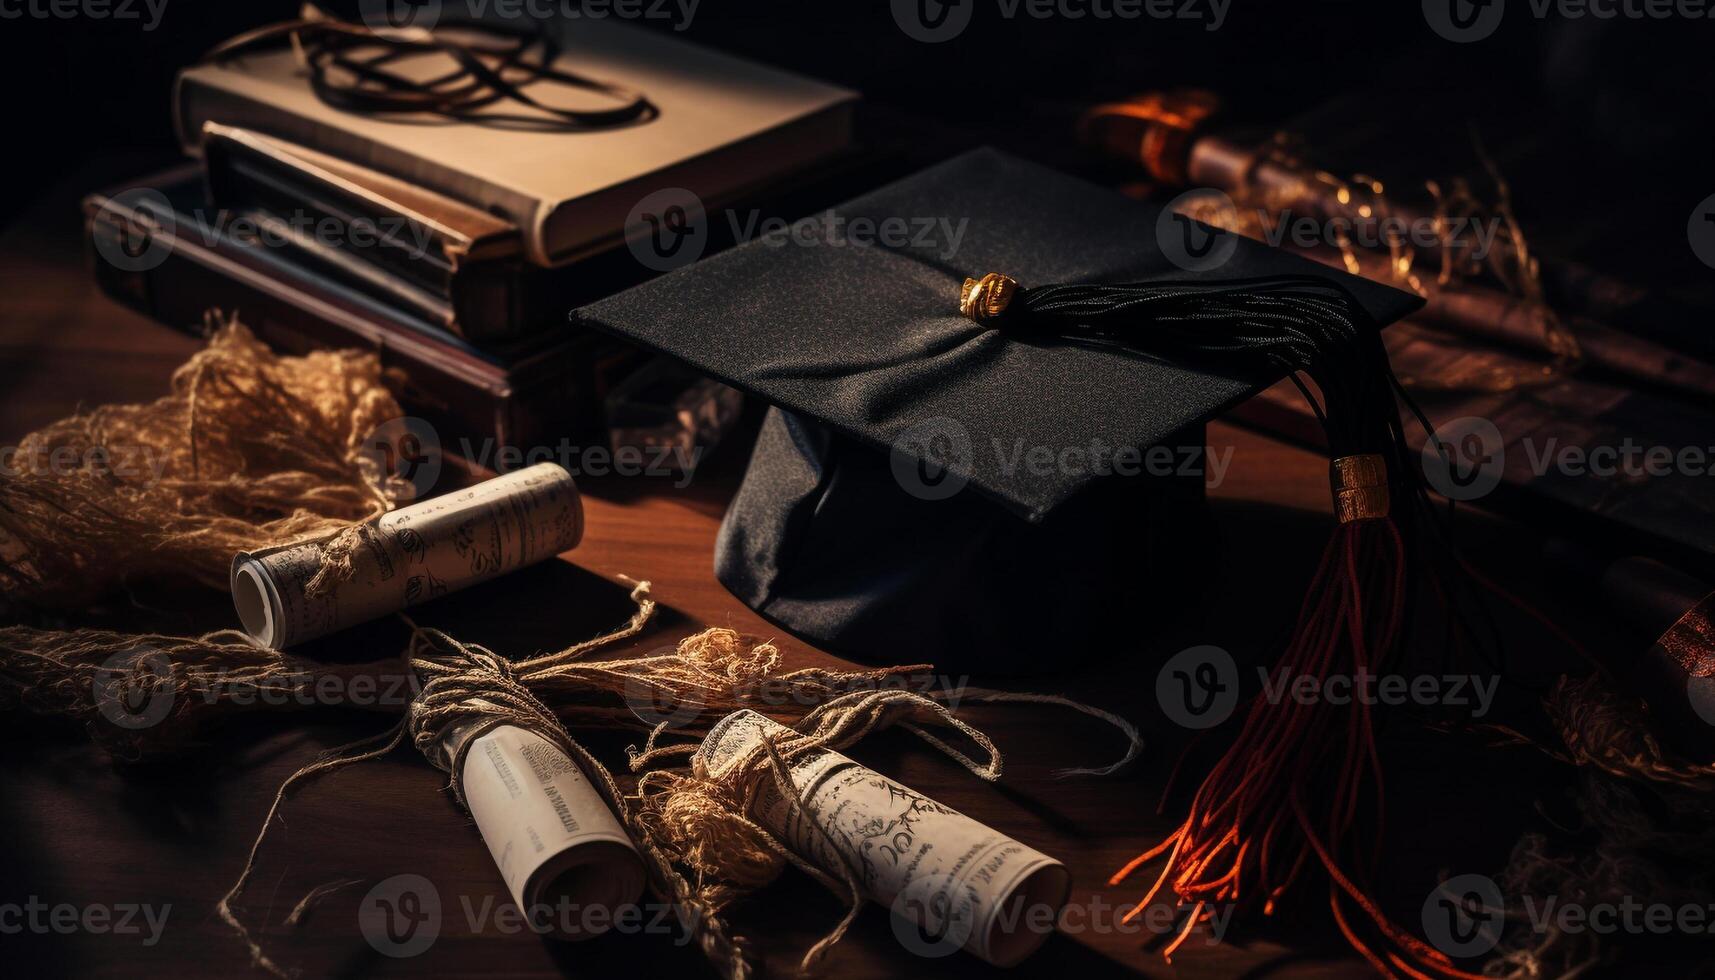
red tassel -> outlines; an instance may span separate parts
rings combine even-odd
[[[1154,886],[1126,919],[1137,916],[1165,888],[1194,909],[1183,931],[1163,952],[1170,957],[1215,902],[1260,907],[1268,915],[1314,859],[1329,879],[1329,901],[1337,925],[1353,947],[1383,975],[1424,979],[1482,980],[1455,967],[1449,958],[1389,920],[1367,894],[1365,867],[1358,829],[1373,819],[1376,842],[1380,840],[1382,821],[1382,776],[1370,707],[1357,698],[1345,706],[1283,698],[1273,703],[1260,694],[1248,707],[1239,736],[1197,789],[1186,822],[1159,844],[1130,862],[1109,880],[1115,886],[1164,852],[1169,856]],[[1404,542],[1392,518],[1343,522],[1332,536],[1300,612],[1295,636],[1276,664],[1286,677],[1381,674],[1399,647],[1407,584]],[[1347,917],[1352,906],[1362,912],[1373,939],[1364,938]]]

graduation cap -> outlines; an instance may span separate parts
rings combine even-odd
[[[859,659],[934,662],[947,669],[1040,670],[1043,650],[1062,656],[1124,634],[1123,625],[1179,602],[1187,562],[1203,549],[1203,422],[1294,369],[1264,349],[1188,358],[1182,349],[1127,351],[1124,337],[1087,336],[1070,343],[1053,332],[1080,309],[1063,293],[1030,316],[1025,309],[1051,283],[1178,283],[1177,292],[1135,301],[1192,307],[1231,298],[1233,284],[1276,280],[1347,305],[1367,332],[1414,309],[1417,298],[1205,226],[1183,228],[1161,209],[986,148],[971,152],[812,218],[790,236],[750,242],[583,309],[584,321],[683,360],[772,404],[748,471],[723,523],[716,547],[716,575],[752,608],[806,640]],[[1026,285],[1005,316],[980,313],[965,288],[993,271]],[[1180,232],[1211,237],[1202,256],[1168,253]],[[861,231],[891,223],[902,232],[889,244],[863,245]],[[933,234],[902,233],[915,222]]]
[[[716,543],[717,577],[749,606],[802,638],[861,659],[934,662],[944,669],[1054,669],[1082,646],[1125,634],[1177,601],[1202,518],[1202,472],[1151,468],[1184,447],[1202,447],[1204,421],[1285,376],[1298,381],[1328,436],[1336,527],[1277,669],[1318,674],[1381,671],[1400,644],[1411,546],[1429,503],[1400,426],[1398,388],[1380,340],[1379,327],[1416,309],[1418,298],[1203,225],[986,148],[968,153],[799,223],[790,234],[753,241],[584,308],[582,321],[681,359],[773,405]],[[1238,739],[1197,792],[1184,827],[1114,878],[1166,853],[1160,883],[1188,902],[1274,902],[1307,866],[1324,865],[1338,921],[1367,956],[1372,944],[1439,969],[1445,958],[1386,921],[1366,899],[1346,841],[1376,768],[1368,710],[1257,700],[1246,709]],[[1374,923],[1361,939],[1342,910],[1358,905]],[[1209,914],[1199,903],[1185,934]]]

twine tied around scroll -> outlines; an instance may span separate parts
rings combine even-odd
[[[364,444],[372,432],[405,414],[387,388],[383,370],[374,353],[319,351],[291,358],[275,355],[238,322],[212,319],[209,343],[174,373],[169,394],[150,403],[104,406],[57,421],[23,438],[0,479],[0,592],[12,599],[47,608],[82,611],[133,581],[161,578],[225,590],[232,554],[282,542],[305,540],[386,513],[404,493]]]
[[[462,644],[438,630],[415,627],[405,659],[410,668],[427,679],[403,717],[386,732],[342,746],[294,772],[279,787],[238,879],[217,904],[217,914],[247,942],[253,964],[285,979],[289,974],[265,954],[233,910],[232,902],[242,894],[256,866],[257,856],[290,790],[305,779],[386,755],[408,740],[433,763],[448,769],[454,796],[464,805],[460,771],[463,751],[475,738],[467,738],[457,759],[444,760],[437,747],[454,726],[475,725],[478,733],[504,723],[540,735],[583,767],[591,782],[626,823],[627,807],[608,770],[571,737],[552,710],[531,693],[524,680],[535,666],[551,669],[599,648],[636,635],[646,627],[656,610],[649,582],[637,582],[630,596],[637,608],[630,620],[617,630],[562,650],[513,664],[481,646]]]
[[[836,925],[807,951],[799,964],[801,972],[810,973],[849,930],[865,899],[856,872],[843,862],[836,877],[792,850],[748,815],[759,795],[770,786],[796,810],[808,812],[812,804],[787,779],[792,762],[816,751],[841,751],[879,730],[897,726],[911,732],[979,778],[992,783],[1000,778],[1004,759],[990,738],[955,715],[947,703],[914,691],[886,690],[845,693],[820,705],[791,727],[791,734],[763,738],[714,774],[693,745],[657,746],[658,726],[642,750],[631,753],[631,769],[643,772],[638,781],[640,822],[650,837],[649,848],[666,854],[695,872],[697,905],[716,915],[736,898],[772,882],[787,865],[799,868],[843,900],[847,909]],[[1129,763],[1141,750],[1142,738],[1133,725],[1117,715],[1060,696],[970,689],[959,694],[960,701],[1056,704],[1108,722],[1127,736],[1128,748],[1121,760],[1102,767],[1061,769],[1056,775],[1106,775]],[[944,725],[971,742],[977,751],[967,753],[926,726]],[[648,768],[662,760],[687,754],[692,758],[687,771]],[[834,855],[843,853],[816,819],[804,821]]]
[[[671,899],[705,955],[728,977],[749,977],[751,969],[743,941],[730,935],[707,893],[678,874],[671,857],[618,789],[609,771],[570,736],[568,727],[638,727],[637,701],[683,705],[686,724],[739,709],[754,701],[762,679],[785,684],[810,703],[830,701],[857,689],[871,689],[898,674],[931,669],[924,665],[843,672],[813,667],[780,673],[781,652],[771,643],[752,642],[730,629],[713,628],[682,640],[673,651],[606,661],[583,660],[585,654],[642,633],[656,609],[648,582],[639,582],[630,594],[637,611],[621,629],[556,652],[512,662],[481,646],[463,643],[435,629],[415,628],[405,659],[424,684],[405,717],[385,732],[338,748],[291,775],[280,787],[252,847],[244,870],[216,911],[248,944],[255,964],[283,977],[286,972],[262,951],[232,907],[247,886],[266,836],[289,793],[307,778],[384,756],[408,740],[436,765],[449,771],[452,793],[463,802],[458,761],[437,750],[451,731],[473,726],[476,733],[505,723],[544,737],[581,766],[636,842],[654,888]],[[662,722],[651,730],[650,742],[669,726]]]
[[[320,546],[320,562],[315,573],[305,585],[304,593],[307,598],[317,598],[334,593],[340,584],[350,579],[356,573],[352,555],[365,541],[373,538],[375,533],[373,521],[365,521],[348,526],[340,530]]]

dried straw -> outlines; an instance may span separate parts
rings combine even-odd
[[[218,325],[207,346],[173,374],[170,394],[149,404],[108,405],[71,416],[25,437],[0,463],[0,594],[35,606],[79,610],[130,583],[159,578],[225,588],[230,560],[238,551],[316,536],[389,511],[404,489],[383,472],[379,456],[363,452],[365,439],[381,424],[404,414],[385,386],[379,360],[371,353],[318,351],[299,357],[278,357],[235,320]]]

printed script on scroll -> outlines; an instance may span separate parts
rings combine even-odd
[[[596,934],[613,925],[615,910],[636,903],[645,886],[643,868],[632,843],[610,807],[573,761],[544,737],[513,726],[501,725],[479,736],[464,753],[461,784],[467,805],[516,903],[532,923],[570,939]]]
[[[312,597],[305,590],[323,564],[325,539],[237,555],[232,572],[233,596],[246,631],[266,646],[280,649],[403,609],[570,550],[580,541],[583,525],[581,499],[569,473],[552,463],[533,466],[386,514],[371,523],[351,552],[352,574],[329,591]]]
[[[767,775],[750,815],[810,861],[839,878],[841,865],[852,869],[867,897],[915,920],[941,943],[955,944],[996,965],[1011,965],[1036,948],[1051,930],[1070,881],[1061,863],[835,752],[820,749],[793,760],[789,781],[805,805],[783,799]],[[790,731],[753,711],[730,714],[711,732],[701,751],[710,773],[720,773],[768,736]],[[1037,906],[1048,915],[1026,915],[1020,904]]]

